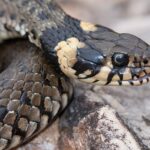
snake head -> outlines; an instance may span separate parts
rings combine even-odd
[[[69,38],[65,41],[60,42],[55,48],[58,58],[61,70],[67,75],[73,78],[75,78],[88,83],[92,83],[100,85],[140,85],[149,81],[150,77],[150,49],[149,45],[144,42],[140,39],[132,35],[128,34],[119,34],[105,27],[84,22],[80,22],[80,28],[82,29],[82,33],[80,37],[78,36]]]

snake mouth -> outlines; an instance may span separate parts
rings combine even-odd
[[[149,82],[150,78],[150,66],[146,66],[144,67],[128,67],[126,68],[127,72],[126,70],[122,75],[122,78],[119,78],[121,79],[117,81],[119,85],[129,85],[136,86],[144,84]],[[113,81],[109,84],[113,85],[117,85],[116,81],[115,80],[111,80]]]
[[[108,85],[127,85],[138,86],[149,82],[150,78],[150,67],[135,68],[131,67],[127,67],[123,73],[122,74],[118,74],[118,75],[120,78],[120,80],[115,80],[115,78],[110,81],[112,82],[107,82]]]
[[[145,84],[149,82],[150,80],[150,74],[144,74],[146,75],[139,77],[134,78],[136,79],[124,80],[112,81],[107,85],[124,85],[127,86],[125,85],[139,86],[143,84]]]
[[[138,68],[140,67],[134,67],[116,68],[110,68],[107,66],[103,66],[97,74],[91,77],[87,78],[80,78],[79,80],[89,83],[93,83],[99,85],[110,85],[116,86],[121,85],[128,86],[126,85],[138,86],[149,82],[150,80],[150,66],[144,67]]]

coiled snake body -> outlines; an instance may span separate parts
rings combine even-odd
[[[0,150],[5,149],[10,149],[27,141],[31,138],[36,135],[50,124],[67,105],[72,96],[73,90],[72,84],[66,76],[86,82],[101,85],[140,85],[149,82],[150,64],[150,46],[140,39],[130,34],[119,34],[108,28],[99,25],[95,25],[75,19],[65,14],[53,0],[0,0],[0,40],[2,41],[6,39],[18,37],[28,37],[31,42],[41,49],[41,51],[30,48],[28,48],[28,51],[18,50],[10,52],[1,50],[0,55],[1,64],[0,65],[0,146]]]

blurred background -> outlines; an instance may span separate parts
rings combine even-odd
[[[63,7],[66,12],[72,16],[87,21],[91,21],[91,22],[100,24],[111,28],[118,32],[127,32],[136,35],[144,40],[149,43],[150,43],[150,0],[57,0],[59,4]]]

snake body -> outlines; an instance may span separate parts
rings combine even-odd
[[[1,50],[0,81],[0,150],[5,149],[10,149],[27,141],[48,126],[61,111],[65,108],[72,96],[73,90],[72,84],[66,76],[86,82],[101,85],[140,85],[149,82],[150,64],[150,46],[140,39],[132,35],[126,33],[122,34],[117,33],[110,29],[102,26],[89,23],[78,20],[68,15],[52,0],[0,0],[0,40],[2,41],[10,38],[21,37],[23,38],[28,37],[30,42],[35,44],[42,51],[28,48],[28,51],[18,50],[11,52]]]

